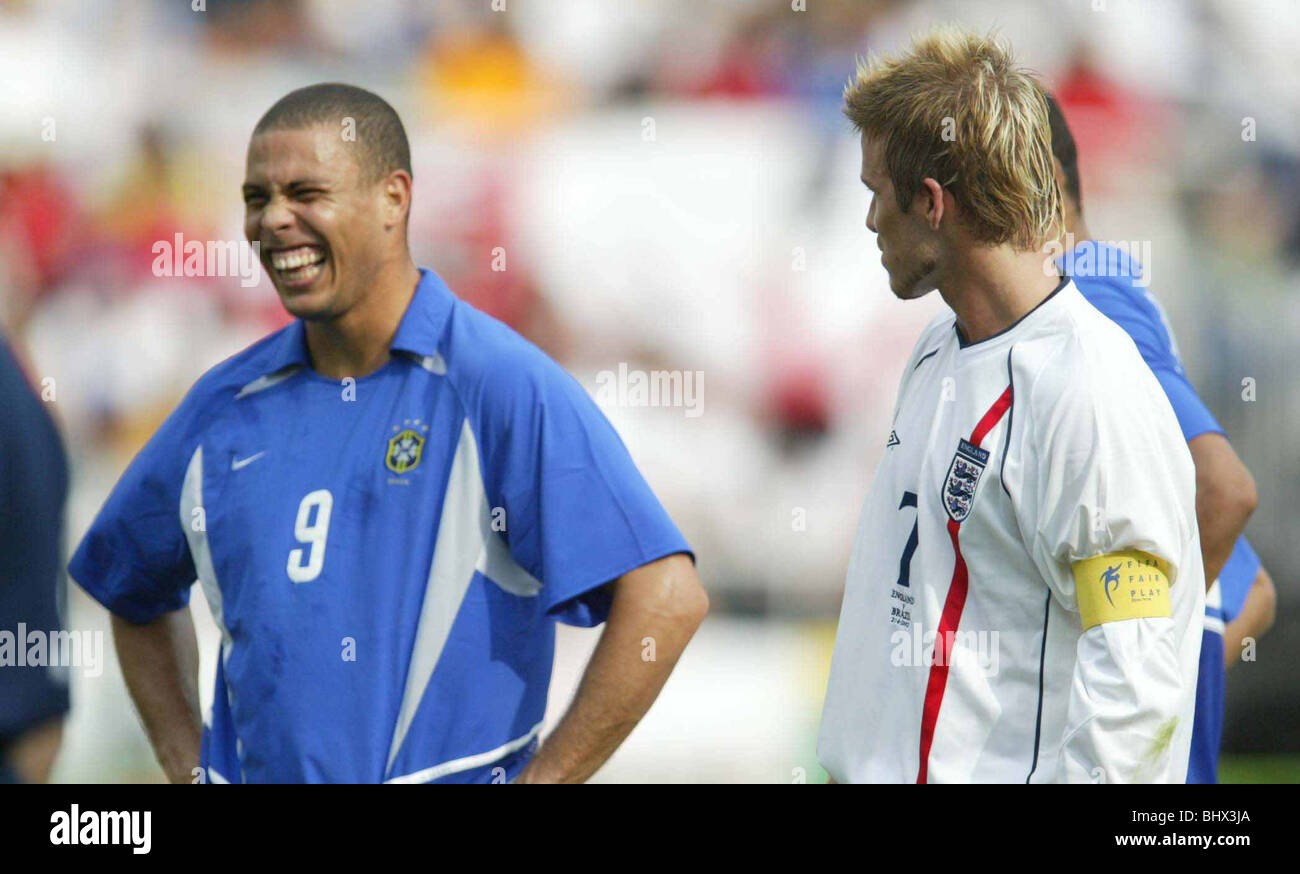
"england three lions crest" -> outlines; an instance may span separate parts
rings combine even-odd
[[[953,521],[961,523],[970,513],[980,478],[988,461],[989,452],[976,446],[965,439],[961,439],[948,472],[943,488],[943,502],[948,515]]]

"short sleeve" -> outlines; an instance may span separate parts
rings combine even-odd
[[[143,623],[186,606],[196,574],[180,518],[181,493],[187,464],[197,444],[188,445],[184,437],[186,410],[184,403],[160,428],[131,462],[77,548],[67,570],[83,589],[113,613],[133,623]]]
[[[1158,406],[1165,403],[1149,374],[1133,378],[1126,394],[1093,388],[1085,364],[1069,367],[1048,367],[1046,377],[1032,388],[1029,416],[1036,446],[1025,473],[1032,499],[1019,506],[1021,529],[1034,532],[1036,558],[1068,605],[1075,602],[1070,566],[1075,562],[1120,550],[1139,550],[1171,563],[1171,582],[1176,582],[1194,511],[1194,477],[1187,447],[1170,426],[1160,427]]]
[[[638,470],[621,439],[586,391],[568,374],[538,350],[530,349],[529,353],[513,356],[515,366],[499,366],[484,380],[480,405],[479,439],[484,448],[485,486],[490,502],[506,510],[506,537],[513,559],[540,582],[545,613],[569,624],[588,626],[606,621],[612,594],[605,585],[635,568],[675,553],[690,553],[690,548]]]
[[[1203,402],[1181,369],[1149,363],[1153,372],[1171,404],[1185,440],[1190,441],[1196,437],[1209,433],[1225,434],[1224,430]]]
[[[1245,537],[1241,536],[1237,540],[1231,553],[1218,577],[1221,597],[1221,608],[1225,622],[1231,622],[1239,615],[1261,566],[1261,561]]]

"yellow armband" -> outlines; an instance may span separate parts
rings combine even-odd
[[[1103,623],[1136,618],[1171,617],[1169,566],[1167,562],[1142,551],[1131,550],[1097,556],[1074,563],[1073,568],[1078,604],[1084,630]]]

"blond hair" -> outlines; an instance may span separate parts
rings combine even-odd
[[[951,191],[975,239],[994,245],[1009,243],[1020,250],[1034,250],[1056,235],[1063,222],[1062,199],[1054,170],[1048,109],[1043,89],[1030,72],[1015,65],[1009,46],[993,35],[981,36],[948,24],[914,39],[909,53],[899,57],[859,60],[857,72],[844,89],[844,112],[858,131],[882,143],[887,168],[900,209],[907,210],[929,176]]]

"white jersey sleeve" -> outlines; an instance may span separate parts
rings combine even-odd
[[[1034,438],[1019,461],[1024,485],[1016,517],[1032,557],[1057,600],[1083,622],[1054,777],[1059,782],[1183,782],[1190,736],[1195,676],[1187,673],[1189,646],[1195,664],[1204,581],[1196,522],[1193,463],[1156,381],[1146,368],[1129,367],[1137,355],[1114,354],[1113,343],[1095,345],[1070,336],[1038,368],[1024,406]]]

